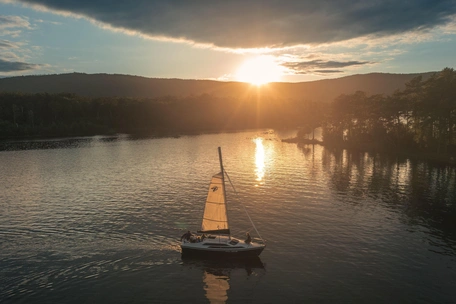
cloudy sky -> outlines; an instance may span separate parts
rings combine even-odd
[[[261,78],[265,81],[285,81],[296,82],[375,72],[406,73],[437,71],[447,67],[456,67],[456,0],[413,0],[408,1],[386,0],[367,1],[359,0],[295,0],[291,1],[261,0],[200,0],[196,1],[180,0],[155,1],[149,0],[0,0],[0,76],[66,73],[70,72],[131,74],[148,77],[250,81]]]

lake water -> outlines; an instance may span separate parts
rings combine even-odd
[[[120,136],[0,143],[0,279],[0,303],[409,303],[456,303],[456,170],[450,167],[436,167],[428,163],[345,151],[332,151],[319,146],[305,146],[283,143],[279,139],[292,136],[289,132],[250,131],[246,132],[153,139]],[[235,236],[244,237],[246,230],[255,235],[240,202],[244,204],[267,246],[257,261],[224,261],[182,260],[178,239],[188,229],[199,230],[209,178],[219,170],[217,146],[222,146],[225,167],[238,193],[228,190],[230,224]]]

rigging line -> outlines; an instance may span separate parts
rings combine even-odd
[[[264,243],[265,243],[264,239],[261,236],[252,220],[247,210],[244,205],[244,204],[241,203],[241,204],[249,219],[253,227],[260,238],[263,242]],[[236,190],[226,170],[224,170],[224,172],[228,178],[229,181],[237,197],[238,196],[239,198],[239,195]]]

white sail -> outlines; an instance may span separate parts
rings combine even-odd
[[[223,173],[221,172],[212,177],[210,184],[205,206],[202,224],[201,232],[205,232],[229,234],[227,211],[225,199],[224,188]]]

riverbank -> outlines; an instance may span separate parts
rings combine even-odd
[[[341,149],[345,149],[353,151],[377,153],[380,153],[410,158],[411,159],[422,160],[431,162],[442,165],[447,165],[456,166],[456,158],[454,154],[446,153],[438,153],[426,151],[415,151],[405,150],[389,149],[389,147],[382,146],[373,144],[369,144],[357,145],[347,143],[339,144],[331,144],[320,140],[295,137],[293,138],[282,139],[282,142],[288,143],[292,143],[308,145],[320,145],[328,148]]]

